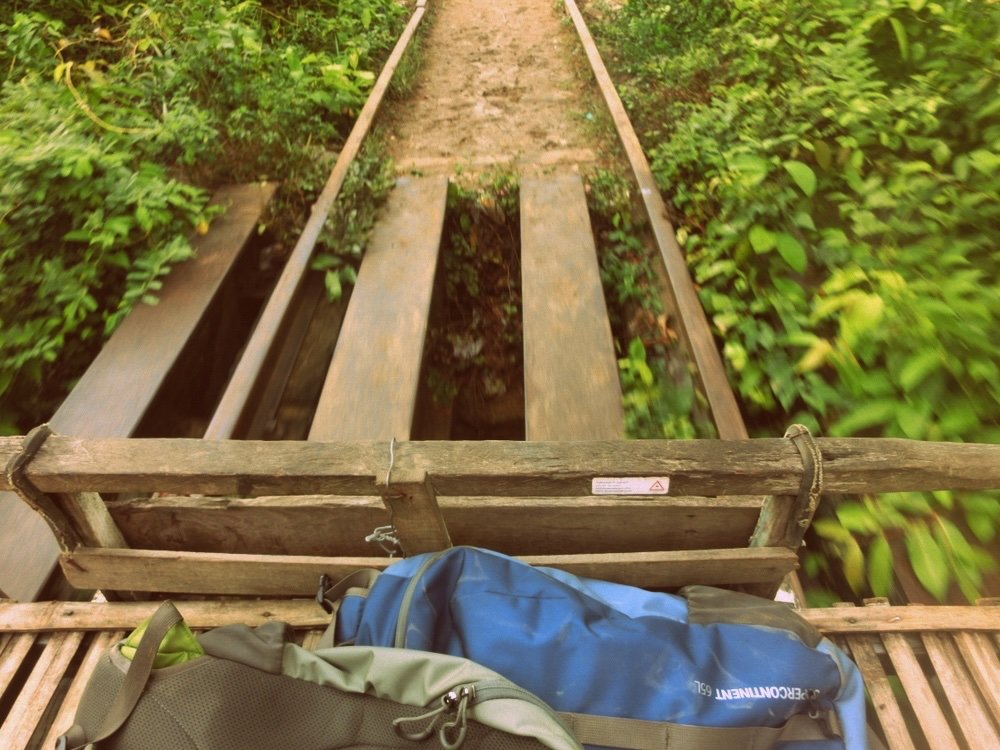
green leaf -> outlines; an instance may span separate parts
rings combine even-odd
[[[793,270],[800,273],[804,271],[807,263],[806,251],[796,238],[789,234],[785,233],[779,233],[776,239],[776,243],[778,251],[781,256]]]
[[[821,518],[815,520],[812,525],[812,529],[822,538],[838,543],[844,543],[851,538],[850,532],[843,527],[838,521],[831,519]]]
[[[910,55],[909,42],[906,30],[902,23],[894,17],[890,17],[889,21],[896,36],[898,45],[900,50],[900,55],[903,61],[909,61]]]
[[[940,601],[945,601],[951,577],[946,556],[925,525],[919,523],[911,526],[905,538],[905,542],[909,560],[919,581],[927,591]]]
[[[870,428],[895,421],[895,414],[899,404],[893,399],[882,399],[863,403],[834,424],[830,429],[831,434],[838,436],[848,436],[861,432]]]
[[[857,593],[863,591],[865,580],[865,561],[864,554],[855,538],[851,537],[845,543],[842,550],[843,556],[843,571],[845,578],[852,589]]]
[[[967,512],[965,518],[966,522],[970,529],[979,541],[984,544],[991,544],[997,535],[997,527],[995,521],[987,514],[976,512]]]
[[[747,186],[755,186],[764,180],[767,176],[770,170],[770,164],[766,159],[750,154],[740,154],[731,159],[730,163],[731,169],[741,174],[746,180]]]
[[[894,562],[891,548],[886,538],[880,534],[874,538],[868,548],[867,559],[867,579],[873,593],[877,596],[888,596],[892,588]]]
[[[952,492],[947,490],[938,490],[936,491],[932,491],[932,495],[941,506],[949,510],[954,509],[954,497]]]
[[[806,196],[812,197],[815,193],[817,180],[814,171],[807,165],[799,161],[793,160],[783,162],[783,166]]]
[[[749,235],[749,241],[755,252],[759,254],[764,253],[774,248],[776,241],[776,235],[761,225],[756,223],[750,230]]]
[[[333,302],[341,298],[343,291],[339,273],[335,270],[330,270],[325,273],[324,278],[326,290],[329,297]]]
[[[937,350],[924,350],[907,359],[899,374],[899,383],[907,393],[912,392],[927,376],[941,365],[941,358]]]
[[[814,149],[814,153],[817,162],[820,167],[825,170],[829,170],[833,162],[833,155],[829,145],[822,141],[817,140],[813,142]]]
[[[843,527],[853,532],[863,534],[874,534],[880,531],[879,524],[865,506],[855,501],[846,501],[838,504],[834,510]]]

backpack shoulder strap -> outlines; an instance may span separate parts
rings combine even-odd
[[[792,717],[783,727],[712,727],[687,725],[623,718],[559,712],[558,715],[581,743],[587,745],[620,748],[624,750],[663,750],[667,748],[684,748],[688,750],[732,750],[738,748],[749,750],[767,750],[780,741],[830,739],[828,729],[822,720],[803,715]]]
[[[171,602],[165,601],[155,612],[136,650],[135,656],[125,676],[124,680],[95,736],[87,737],[82,727],[75,724],[57,742],[57,750],[77,750],[93,745],[106,739],[120,729],[135,708],[149,678],[160,643],[172,627],[182,621],[182,616]]]

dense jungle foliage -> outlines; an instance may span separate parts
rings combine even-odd
[[[205,231],[213,213],[207,206],[210,188],[226,183],[280,178],[282,186],[269,227],[282,244],[320,188],[339,148],[403,25],[405,8],[393,0],[292,0],[278,5],[252,0],[154,0],[135,2],[15,0],[0,7],[0,303],[0,434],[22,433],[50,415],[111,330],[137,301],[151,301],[171,265],[191,255],[188,235]]]
[[[801,422],[831,436],[893,436],[929,440],[1000,442],[1000,5],[988,0],[815,0],[708,0],[686,3],[630,0],[595,10],[601,38],[674,219],[747,419],[758,435],[775,436],[790,422]],[[886,595],[893,579],[892,547],[904,548],[918,579],[935,597],[944,598],[953,585],[971,599],[997,563],[985,547],[996,544],[1000,502],[995,494],[936,492],[843,500],[813,527],[836,564],[817,554],[806,555],[808,574],[836,567],[855,591]]]

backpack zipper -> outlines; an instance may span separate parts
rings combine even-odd
[[[467,712],[469,707],[491,700],[508,699],[524,701],[542,710],[557,724],[569,734],[572,734],[554,710],[531,692],[503,679],[492,679],[457,686],[439,698],[440,706],[424,714],[414,717],[400,718],[393,721],[392,726],[401,737],[413,741],[422,741],[427,739],[436,731],[444,750],[459,750],[467,735]],[[424,727],[406,731],[404,725],[428,722]]]

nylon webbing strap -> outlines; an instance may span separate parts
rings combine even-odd
[[[806,716],[794,716],[782,727],[704,727],[622,718],[559,712],[559,716],[582,744],[619,748],[623,750],[733,750],[767,750],[779,741],[829,739],[818,722]]]
[[[171,628],[182,620],[182,616],[171,602],[164,602],[153,615],[141,640],[121,686],[114,699],[101,725],[93,737],[84,737],[80,726],[74,726],[66,735],[66,744],[71,748],[88,747],[106,739],[120,729],[130,716],[141,696],[150,675],[161,642]]]
[[[380,572],[374,569],[360,569],[342,579],[332,586],[322,592],[322,598],[328,607],[331,615],[331,621],[329,625],[324,631],[318,643],[317,648],[335,647],[335,633],[338,613],[344,598],[348,595],[366,595]]]

